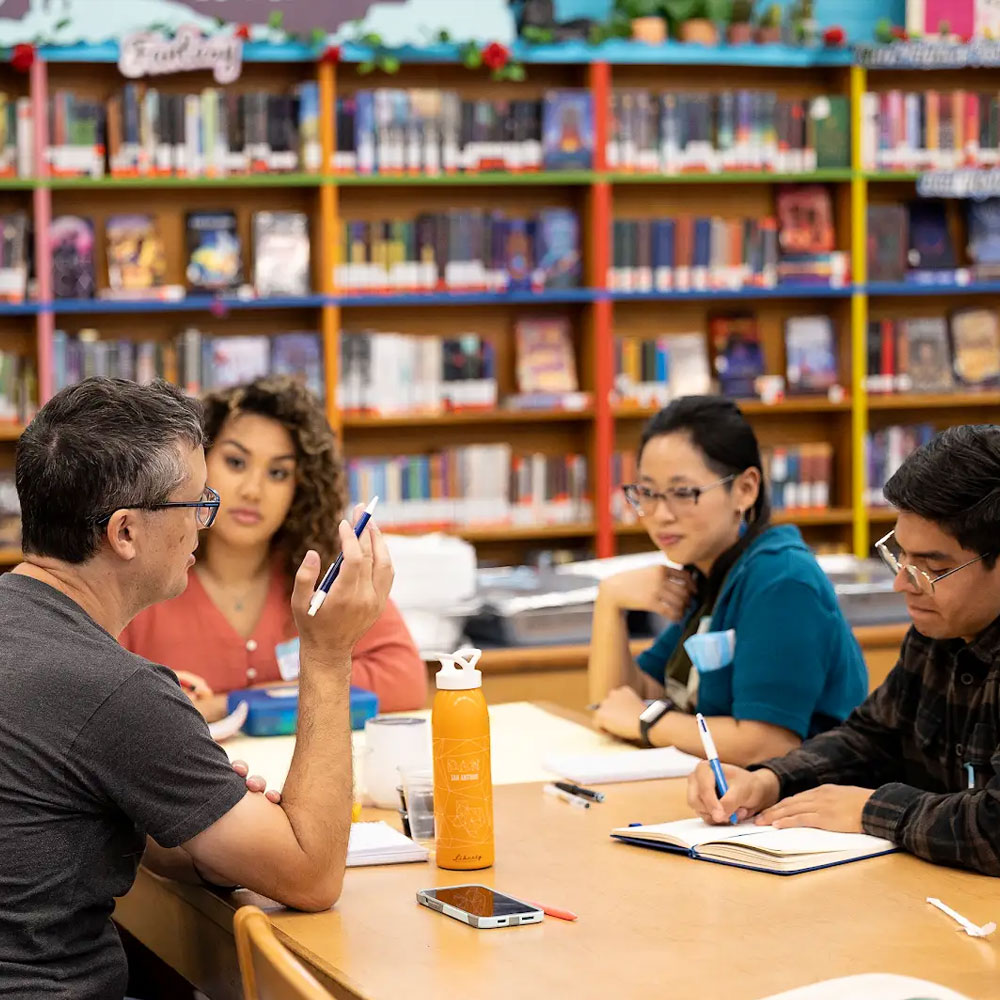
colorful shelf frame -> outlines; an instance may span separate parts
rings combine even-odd
[[[194,296],[175,302],[110,302],[98,300],[53,300],[47,231],[54,190],[292,187],[317,188],[321,205],[315,239],[322,285],[313,296],[265,300],[222,299],[225,309],[318,309],[324,349],[329,417],[334,427],[393,427],[393,421],[342,420],[335,401],[341,310],[356,307],[571,304],[585,306],[594,339],[594,408],[585,413],[549,414],[540,419],[593,422],[593,490],[596,514],[595,524],[518,531],[468,532],[471,541],[497,541],[516,538],[590,537],[599,556],[613,555],[622,528],[613,522],[606,498],[611,495],[610,467],[616,421],[642,415],[612,406],[615,303],[632,302],[719,300],[841,299],[850,301],[852,364],[848,400],[834,405],[821,400],[784,407],[747,406],[754,415],[801,412],[847,414],[851,422],[852,490],[851,507],[788,518],[804,524],[852,526],[854,551],[868,554],[871,515],[865,504],[864,444],[869,411],[890,407],[880,399],[869,402],[864,389],[865,344],[869,296],[1000,293],[1000,282],[937,288],[898,283],[866,283],[866,215],[868,183],[915,180],[917,174],[872,172],[861,169],[860,104],[868,83],[865,69],[851,65],[851,52],[771,46],[703,48],[677,44],[654,48],[614,40],[596,48],[574,43],[552,46],[513,46],[513,58],[532,63],[586,65],[586,82],[599,112],[595,127],[595,170],[560,173],[459,175],[443,177],[345,177],[332,174],[176,179],[172,178],[88,179],[45,178],[0,180],[0,190],[31,191],[35,216],[39,302],[0,306],[0,315],[36,316],[42,398],[51,392],[52,336],[56,315],[203,311],[216,306],[213,297]],[[589,287],[536,293],[338,294],[334,288],[331,249],[337,228],[337,189],[353,187],[456,187],[461,186],[574,186],[587,189]],[[604,156],[610,88],[612,65],[697,65],[801,68],[848,67],[852,117],[852,167],[804,174],[688,174],[676,176],[629,174],[607,171]],[[780,288],[620,294],[603,287],[609,264],[608,234],[612,218],[613,185],[759,184],[810,181],[850,184],[851,270],[856,284],[840,289],[786,286]],[[333,115],[337,68],[328,63],[315,63],[316,51],[308,46],[250,44],[244,49],[247,62],[300,62],[305,74],[315,73],[320,84],[322,159],[328,164],[334,146]],[[38,163],[46,146],[48,63],[74,62],[115,63],[117,45],[40,49],[30,76],[36,123],[35,150]],[[454,45],[400,52],[403,61],[453,63],[458,56]],[[999,405],[1000,398],[984,395],[973,400],[937,400],[928,406]],[[342,61],[349,64],[367,58],[368,52],[350,44],[342,49]],[[512,423],[533,418],[527,414],[510,418]]]

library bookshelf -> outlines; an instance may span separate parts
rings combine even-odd
[[[946,424],[997,418],[1000,394],[869,396],[865,388],[867,320],[904,311],[921,315],[955,299],[989,304],[1000,290],[1000,282],[930,289],[901,282],[867,282],[866,210],[869,200],[912,189],[917,172],[881,173],[862,166],[861,99],[868,90],[923,86],[932,75],[944,86],[965,87],[970,71],[874,72],[852,64],[850,53],[793,49],[777,46],[718,49],[670,45],[660,50],[611,41],[596,49],[574,45],[528,47],[516,54],[530,65],[525,83],[499,85],[460,66],[453,46],[402,51],[399,74],[359,76],[352,64],[365,59],[366,50],[345,45],[340,64],[317,63],[311,49],[294,45],[247,45],[243,77],[233,88],[289,86],[308,80],[318,81],[323,168],[318,172],[214,178],[72,178],[47,176],[0,179],[0,208],[29,207],[34,217],[37,299],[0,306],[0,349],[37,352],[40,399],[53,392],[53,330],[99,327],[101,338],[171,338],[183,323],[205,323],[215,336],[307,329],[321,332],[328,414],[348,457],[416,453],[466,443],[511,442],[518,450],[586,454],[594,513],[592,521],[529,526],[477,525],[456,531],[490,560],[518,561],[528,548],[578,547],[606,556],[641,545],[642,526],[615,523],[611,510],[613,454],[634,448],[650,409],[614,404],[614,338],[625,335],[642,339],[706,328],[710,310],[748,308],[757,314],[769,373],[784,372],[783,323],[806,310],[831,316],[837,332],[842,400],[794,396],[772,406],[753,399],[741,404],[766,448],[825,440],[833,446],[833,482],[829,509],[779,511],[776,519],[797,525],[816,543],[868,554],[871,536],[892,514],[867,507],[865,434],[904,419]],[[588,88],[594,100],[594,168],[523,174],[494,172],[437,176],[346,175],[332,171],[336,95],[378,86],[451,88],[470,98],[493,96],[501,85],[514,97],[539,98],[547,88]],[[192,295],[175,302],[132,302],[53,298],[48,222],[55,214],[87,214],[99,227],[111,212],[154,210],[160,219],[172,282],[183,282],[183,213],[190,209],[233,209],[246,246],[251,212],[258,208],[302,210],[312,218],[312,294],[266,300]],[[334,268],[340,221],[487,205],[500,209],[572,207],[580,216],[585,279],[579,288],[538,292],[358,293],[335,288]],[[797,97],[840,94],[850,98],[851,166],[804,173],[638,174],[609,169],[606,158],[611,90],[636,87],[694,92],[743,87]],[[360,416],[341,413],[337,397],[341,331],[376,329],[447,337],[474,330],[494,346],[500,394],[515,390],[512,324],[522,315],[568,317],[573,327],[581,385],[594,402],[582,410],[456,412],[438,416]],[[760,217],[773,212],[774,185],[785,182],[825,184],[832,190],[838,243],[850,260],[850,283],[840,288],[786,286],[686,292],[620,292],[607,287],[613,217],[685,212]],[[30,97],[34,114],[34,161],[45,164],[48,94],[57,86],[100,101],[121,85],[115,46],[41,49],[27,79],[6,71],[5,85]],[[213,85],[206,73],[156,78],[157,87],[179,91]],[[17,426],[1,426],[0,443],[16,440]],[[12,447],[0,444],[0,465],[12,463]],[[107,272],[100,245],[94,262],[99,275]],[[16,558],[16,552],[0,551],[0,564]]]

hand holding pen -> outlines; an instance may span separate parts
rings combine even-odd
[[[718,795],[720,799],[726,795],[729,789],[715,746],[706,722],[702,714],[696,713],[696,719],[700,736],[708,763],[714,776]],[[738,817],[735,812],[730,815],[730,823],[735,825],[738,821]]]
[[[314,551],[307,552],[295,577],[291,606],[300,638],[300,659],[304,667],[308,656],[327,659],[332,655],[349,658],[356,642],[368,630],[384,609],[393,580],[392,563],[383,535],[373,522],[365,532],[374,506],[372,502],[367,510],[356,509],[358,521],[354,528],[344,519],[339,526],[340,554],[317,589],[321,567],[319,555]]]

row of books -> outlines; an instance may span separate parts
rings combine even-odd
[[[785,365],[784,376],[769,375],[757,319],[753,313],[728,313],[709,317],[707,336],[702,331],[649,338],[617,338],[615,345],[615,391],[618,404],[646,407],[660,406],[679,396],[711,392],[714,374],[720,393],[733,398],[751,399],[771,394],[817,395],[828,394],[838,385],[838,366],[835,328],[829,315],[790,316],[784,323]],[[765,377],[772,385],[765,394],[761,385]]]
[[[829,189],[818,185],[781,186],[776,197],[776,215],[754,218],[695,217],[683,214],[667,218],[620,219],[613,220],[611,261],[606,281],[609,288],[618,291],[678,291],[754,287],[772,288],[780,284],[811,284],[842,287],[849,278],[847,255],[837,250],[832,202]]]
[[[576,288],[581,283],[582,265],[579,218],[573,210],[549,207],[531,215],[509,215],[504,212],[460,209],[418,215],[415,219],[349,220],[342,224],[335,284],[344,291],[527,290]]]
[[[19,548],[21,543],[21,532],[20,507],[13,471],[2,471],[0,475],[0,548]]]
[[[903,281],[927,285],[965,284],[972,280],[987,280],[1000,277],[1000,199],[993,198],[980,201],[969,201],[962,206],[967,232],[966,246],[970,266],[966,267],[959,259],[949,215],[948,202],[936,199],[920,199],[906,203],[888,203],[870,204],[867,210],[868,273],[872,281]]]
[[[236,214],[230,211],[193,211],[186,214],[186,286],[166,285],[167,257],[157,218],[146,214],[112,215],[106,221],[105,232],[109,286],[99,291],[95,265],[95,228],[92,219],[69,215],[54,217],[50,227],[53,267],[53,293],[55,298],[87,298],[180,297],[187,291],[205,293],[235,292],[244,288],[247,276]],[[308,219],[305,213],[290,211],[257,211],[252,216],[252,292],[258,296],[306,295],[310,285],[310,245]]]
[[[116,377],[146,383],[156,378],[163,378],[180,386],[194,396],[211,389],[243,384],[268,374],[287,374],[300,378],[320,399],[325,395],[321,340],[316,332],[291,332],[265,336],[212,336],[194,328],[183,330],[173,340],[135,341],[124,339],[102,339],[97,329],[86,328],[73,335],[57,329],[53,335],[53,380],[55,392],[90,376]]]
[[[950,317],[930,317],[871,320],[868,325],[866,386],[869,392],[880,393],[907,392],[944,392],[1000,386],[1000,325],[996,311],[983,308],[956,310]]]
[[[25,424],[33,417],[38,405],[38,376],[36,362],[32,357],[8,351],[0,351],[0,422],[7,423]]]
[[[19,177],[30,177],[35,174],[34,153],[34,125],[32,104],[30,98],[0,91],[0,177],[6,178]]]
[[[219,88],[206,88],[196,93],[173,93],[131,82],[106,101],[86,100],[65,89],[56,90],[49,99],[48,110],[50,144],[46,152],[47,168],[54,177],[102,177],[107,172],[116,177],[156,176],[207,177],[295,171],[318,172],[322,164],[319,130],[319,94],[316,82],[305,82],[286,93],[258,90],[241,93]]]
[[[344,414],[390,415],[397,414],[439,414],[447,411],[492,410],[498,404],[498,383],[494,343],[473,332],[451,337],[370,331],[344,331],[340,339],[338,402]],[[580,392],[570,323],[566,318],[519,318],[514,326],[517,392],[503,400],[504,407],[521,409],[556,408],[581,408],[589,403],[589,394]]]
[[[464,99],[457,91],[432,88],[395,89],[380,88],[337,97],[336,106],[336,147],[332,167],[336,173],[395,175],[435,175],[485,171],[523,172],[593,166],[592,97],[585,91],[548,91],[540,100]]]
[[[463,445],[423,455],[353,458],[347,461],[348,491],[352,498],[380,496],[379,519],[384,527],[427,530],[496,525],[523,525],[589,522],[594,514],[588,488],[587,460],[580,454],[517,453],[509,443]]]
[[[847,97],[835,95],[793,99],[768,90],[747,90],[681,93],[630,89],[612,92],[606,158],[608,169],[652,174],[711,173],[734,171],[797,173],[826,168],[842,168],[850,166],[849,104]]]
[[[769,488],[772,511],[826,510],[830,507],[833,461],[833,448],[829,442],[811,442],[772,447],[762,450],[763,472]],[[611,480],[613,484],[626,484],[636,482],[638,477],[637,462],[635,450],[614,453],[611,462]],[[614,489],[610,498],[611,514],[613,519],[621,523],[635,523],[639,520],[637,512],[628,502],[620,489]]]
[[[883,495],[882,490],[885,484],[913,451],[930,441],[937,432],[933,425],[924,423],[915,425],[895,425],[867,433],[865,444],[865,453],[867,477],[866,505],[870,507],[890,507]]]
[[[952,169],[966,167],[986,167],[1000,164],[1000,92],[984,93],[964,90],[908,92],[895,89],[880,93],[866,93],[861,99],[861,143],[863,168],[870,170]]]

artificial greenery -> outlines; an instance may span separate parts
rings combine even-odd
[[[731,11],[730,22],[734,24],[747,24],[751,23],[753,16],[753,12],[754,0],[733,0]]]

